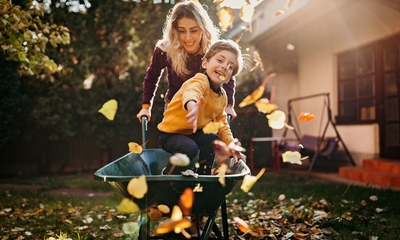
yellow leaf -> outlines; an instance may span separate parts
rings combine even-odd
[[[244,107],[251,104],[255,102],[261,98],[265,90],[265,87],[269,80],[276,76],[276,75],[277,74],[274,73],[270,74],[264,79],[262,83],[252,94],[247,96],[239,105],[240,108]]]
[[[255,106],[256,106],[259,112],[264,112],[262,113],[268,114],[276,110],[279,107],[276,104],[272,103],[266,98],[262,98],[255,102]]]
[[[144,197],[148,190],[148,188],[145,175],[142,175],[138,178],[132,178],[129,182],[127,186],[127,190],[129,194],[136,198],[140,199]]]
[[[261,176],[263,175],[266,169],[267,168],[262,168],[258,174],[256,175],[258,176],[245,175],[243,180],[242,183],[241,187],[242,191],[243,191],[247,193]]]
[[[205,134],[218,134],[218,132],[219,128],[223,126],[223,123],[221,121],[215,122],[212,121],[207,124],[207,125],[202,128],[204,129],[202,129]]]
[[[103,114],[106,118],[112,121],[113,121],[118,107],[118,102],[114,99],[112,99],[104,103],[102,107],[98,110],[98,112]]]
[[[245,97],[239,105],[240,108],[244,107],[253,103],[257,101],[263,94],[265,90],[265,87],[263,86],[259,86],[253,93]]]
[[[222,163],[218,170],[219,175],[219,179],[218,179],[221,185],[224,187],[226,186],[225,179],[225,174],[228,167],[227,166],[224,162],[223,165]]]
[[[132,152],[137,154],[141,154],[143,150],[142,146],[137,143],[133,142],[129,142],[129,144],[128,142],[129,152]]]
[[[171,220],[176,221],[182,220],[183,216],[183,214],[180,207],[176,205],[174,205],[173,208],[171,215]]]
[[[186,154],[178,153],[176,153],[170,157],[170,162],[173,166],[177,166],[184,167],[189,165],[190,164],[190,160]]]
[[[165,234],[173,231],[177,232],[178,231],[179,233],[179,230],[187,228],[191,226],[191,224],[187,219],[175,220],[177,221],[170,219],[166,219],[162,224],[157,227],[156,232],[158,234]]]
[[[253,15],[255,11],[254,7],[249,4],[246,4],[241,7],[239,14],[241,20],[247,23],[250,23],[252,19]]]
[[[276,110],[266,116],[268,120],[268,125],[273,129],[282,129],[284,126],[285,128],[286,120],[286,115],[283,111],[279,110]]]
[[[221,28],[221,30],[226,32],[228,27],[231,27],[232,29],[232,24],[234,20],[234,16],[233,12],[231,8],[224,6],[226,7],[222,7],[217,13],[217,15],[219,19],[219,25]]]
[[[193,190],[193,192],[203,192],[203,187],[199,184],[201,183],[197,183]]]
[[[117,206],[117,210],[122,213],[135,213],[140,211],[140,209],[136,203],[135,203],[131,200],[127,198],[123,198],[119,205]]]
[[[161,204],[157,206],[158,210],[163,213],[166,214],[168,214],[170,211],[170,209],[167,205]]]
[[[302,165],[301,158],[301,154],[299,152],[295,151],[286,151],[286,152],[282,154],[283,163],[284,162],[289,162],[293,164],[295,164]]]

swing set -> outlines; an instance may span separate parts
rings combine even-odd
[[[354,167],[355,163],[351,155],[341,137],[332,118],[332,114],[330,106],[329,93],[322,93],[318,94],[289,99],[288,104],[287,124],[294,127],[293,131],[296,138],[296,144],[287,140],[283,140],[280,145],[281,152],[290,151],[299,151],[304,156],[309,156],[310,160],[310,165],[305,179],[308,179],[317,158],[322,157],[329,158],[338,148],[340,142],[341,144]],[[294,103],[305,100],[314,100],[316,98],[323,98],[323,106],[320,118],[320,122],[317,136],[306,134],[303,135],[300,130],[300,124],[294,109]],[[326,137],[326,133],[329,125],[333,125],[332,126],[336,135],[335,137]],[[286,136],[289,128],[285,128],[283,135],[283,139],[287,139]],[[326,110],[327,121],[323,127],[323,120]],[[315,103],[315,100],[312,102]]]

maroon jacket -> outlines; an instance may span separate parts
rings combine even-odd
[[[197,73],[201,71],[201,64],[203,56],[199,55],[189,55],[189,61],[187,67],[191,74],[187,76],[178,76],[176,72],[172,70],[172,65],[168,62],[167,58],[167,54],[157,46],[156,46],[154,50],[152,58],[149,66],[146,73],[143,83],[143,95],[142,104],[148,104],[152,105],[154,98],[160,79],[165,68],[166,68],[167,72],[167,76],[168,88],[167,92],[165,96],[166,101],[170,101],[175,94],[180,88],[184,81],[192,77]],[[233,76],[223,87],[227,94],[228,104],[234,105],[235,86],[236,84]]]

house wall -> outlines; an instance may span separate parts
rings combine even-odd
[[[308,4],[285,19],[277,21],[268,31],[261,32],[263,18],[257,19],[253,25],[255,30],[248,39],[253,42],[268,61],[282,61],[277,58],[266,56],[279,49],[278,53],[274,52],[274,56],[283,56],[288,53],[284,46],[288,43],[294,43],[297,59],[297,72],[291,73],[279,72],[278,76],[281,81],[276,81],[277,91],[276,103],[282,110],[287,111],[286,106],[288,99],[322,93],[329,93],[332,112],[333,117],[337,115],[337,54],[389,37],[400,32],[400,12],[390,8],[376,0],[358,0],[346,1],[338,0],[332,1],[311,0],[299,2]],[[341,125],[337,126],[338,131],[357,164],[361,164],[363,158],[375,157],[379,155],[379,124],[367,124],[365,125]],[[321,131],[321,127],[326,123],[327,115],[321,112],[324,101],[317,98],[296,103],[297,115],[301,112],[310,112],[316,114],[317,118],[310,122],[302,122],[300,128],[301,132],[309,134],[317,134]],[[273,4],[265,4],[262,9],[256,10],[260,12],[269,13],[274,11]],[[326,135],[334,135],[334,129],[330,126]],[[281,136],[281,131],[273,131],[273,136]]]
[[[329,5],[332,9],[328,14],[315,21],[309,23],[307,27],[298,32],[298,59],[299,65],[298,70],[299,93],[307,93],[312,94],[322,92],[331,92],[331,105],[334,117],[338,114],[337,103],[337,72],[336,57],[339,53],[362,46],[392,35],[400,31],[400,13],[372,0],[361,1],[337,8],[333,5]],[[362,159],[379,155],[379,128],[377,124],[364,125],[336,126],[343,140],[355,159],[356,163],[361,164]],[[313,131],[314,126],[308,125],[304,131]],[[332,134],[331,130],[328,134]]]

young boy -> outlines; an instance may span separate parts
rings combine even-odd
[[[171,154],[180,153],[186,154],[192,160],[197,154],[200,149],[199,162],[200,166],[196,173],[201,174],[211,174],[211,168],[215,157],[213,145],[213,141],[219,139],[227,145],[234,140],[227,120],[227,116],[224,110],[227,104],[227,98],[226,93],[221,86],[234,76],[238,74],[243,67],[243,59],[239,46],[234,42],[230,40],[219,40],[212,45],[206,52],[201,65],[203,69],[203,73],[198,73],[192,78],[186,81],[172,99],[164,113],[164,117],[162,121],[158,126],[159,132],[158,137],[162,148]],[[202,129],[211,121],[222,122],[223,126],[219,128],[218,134],[205,134]],[[172,174],[180,174],[186,167],[174,167]],[[170,162],[163,173],[169,173],[171,168]],[[244,161],[247,157],[241,153],[241,157]]]

